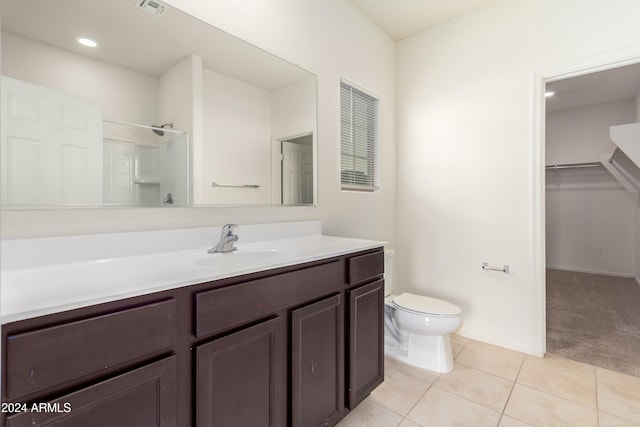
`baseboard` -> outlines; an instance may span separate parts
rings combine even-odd
[[[625,278],[634,278],[640,283],[639,277],[632,274],[627,274],[605,271],[583,269],[561,266],[557,266],[547,265],[546,268],[548,269],[552,269],[573,272],[593,274],[603,275],[610,276]]]
[[[539,348],[524,347],[519,345],[513,345],[513,343],[507,343],[500,340],[496,340],[494,335],[490,336],[482,334],[480,335],[461,330],[457,330],[454,335],[478,342],[495,346],[525,354],[538,357],[544,357],[544,352]]]

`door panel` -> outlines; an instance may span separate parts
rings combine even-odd
[[[2,173],[1,204],[11,206],[25,206],[75,204],[102,204],[103,157],[102,136],[102,114],[99,108],[90,102],[59,91],[3,76],[2,81],[2,96],[1,167]]]
[[[197,376],[196,380],[197,394],[196,400],[197,426],[226,427],[230,426],[277,427],[285,424],[286,397],[284,390],[286,363],[285,353],[286,348],[281,341],[284,332],[282,318],[275,318],[197,347]]]
[[[303,427],[333,425],[341,418],[344,407],[344,319],[340,295],[336,295],[296,310],[292,314],[292,426]]]
[[[381,279],[370,284],[359,287],[349,291],[350,306],[349,311],[349,397],[349,408],[352,409],[360,402],[374,389],[383,382],[384,374],[384,281]]]

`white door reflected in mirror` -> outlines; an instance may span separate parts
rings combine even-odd
[[[282,142],[282,204],[287,205],[312,204],[314,200],[313,187],[313,147],[312,143],[313,137],[312,133],[303,136],[288,140]]]

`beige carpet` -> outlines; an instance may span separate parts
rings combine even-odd
[[[547,336],[547,352],[585,363],[640,377],[640,287],[635,279],[548,269],[546,290]]]

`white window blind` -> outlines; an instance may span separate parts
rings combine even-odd
[[[373,191],[379,188],[378,124],[379,120],[378,106],[379,102],[377,98],[355,87],[342,79],[341,84],[341,178],[342,188],[350,190]]]

